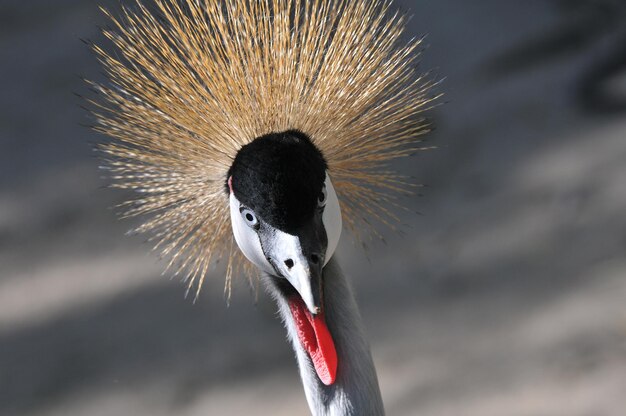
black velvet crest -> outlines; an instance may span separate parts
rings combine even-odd
[[[239,150],[228,173],[228,177],[232,177],[233,192],[239,201],[254,211],[265,221],[271,225],[292,234],[307,221],[311,219],[318,205],[318,199],[324,184],[327,164],[323,156],[307,135],[297,130],[290,130],[285,132],[268,134],[257,138]]]

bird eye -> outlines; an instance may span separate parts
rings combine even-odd
[[[242,207],[240,209],[241,216],[248,225],[249,226],[253,228],[258,229],[259,225],[259,221],[254,212],[248,208]]]
[[[325,185],[322,189],[322,190],[318,197],[318,205],[320,208],[325,206],[327,201],[327,193]]]

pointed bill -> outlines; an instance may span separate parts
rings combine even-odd
[[[299,237],[289,234],[275,228],[269,250],[265,249],[265,253],[272,253],[272,263],[279,273],[286,278],[299,294],[309,311],[313,314],[317,314],[322,310],[321,300],[321,267],[310,263],[305,256]]]

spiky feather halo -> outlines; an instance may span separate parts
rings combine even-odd
[[[126,204],[126,216],[149,215],[137,231],[151,233],[158,249],[171,260],[167,266],[185,274],[198,293],[211,262],[228,258],[226,289],[230,294],[230,278],[245,261],[233,243],[227,196],[223,191],[227,172],[240,147],[264,134],[296,129],[308,134],[324,155],[339,198],[347,227],[353,231],[372,228],[366,217],[374,217],[391,227],[397,219],[390,208],[398,194],[409,190],[404,178],[387,170],[387,162],[420,150],[419,136],[429,129],[419,115],[436,99],[428,93],[432,83],[415,72],[416,49],[421,41],[400,42],[405,26],[405,16],[390,12],[391,1],[317,0],[154,0],[155,14],[139,1],[133,9],[123,7],[119,19],[105,11],[113,26],[103,32],[115,47],[111,53],[98,46],[93,46],[111,81],[108,85],[94,84],[103,99],[93,101],[97,130],[114,138],[111,142],[99,145],[116,188],[135,190],[140,196]]]

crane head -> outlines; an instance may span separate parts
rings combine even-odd
[[[262,271],[276,278],[278,286],[286,296],[296,292],[310,313],[316,315],[323,310],[323,287],[322,270],[332,256],[337,246],[341,231],[341,214],[338,199],[328,174],[326,160],[306,134],[291,130],[280,133],[274,133],[259,137],[241,148],[228,171],[227,190],[229,194],[231,222],[236,242],[245,256]]]
[[[323,268],[331,258],[337,246],[342,228],[340,206],[331,181],[327,173],[327,164],[322,154],[308,137],[300,131],[291,130],[258,137],[239,150],[229,170],[226,188],[229,194],[231,222],[235,239],[243,254],[262,271],[269,275],[277,290],[287,301],[301,345],[306,350],[321,381],[327,385],[333,384],[336,378],[338,360],[332,335],[327,326],[324,313]]]

